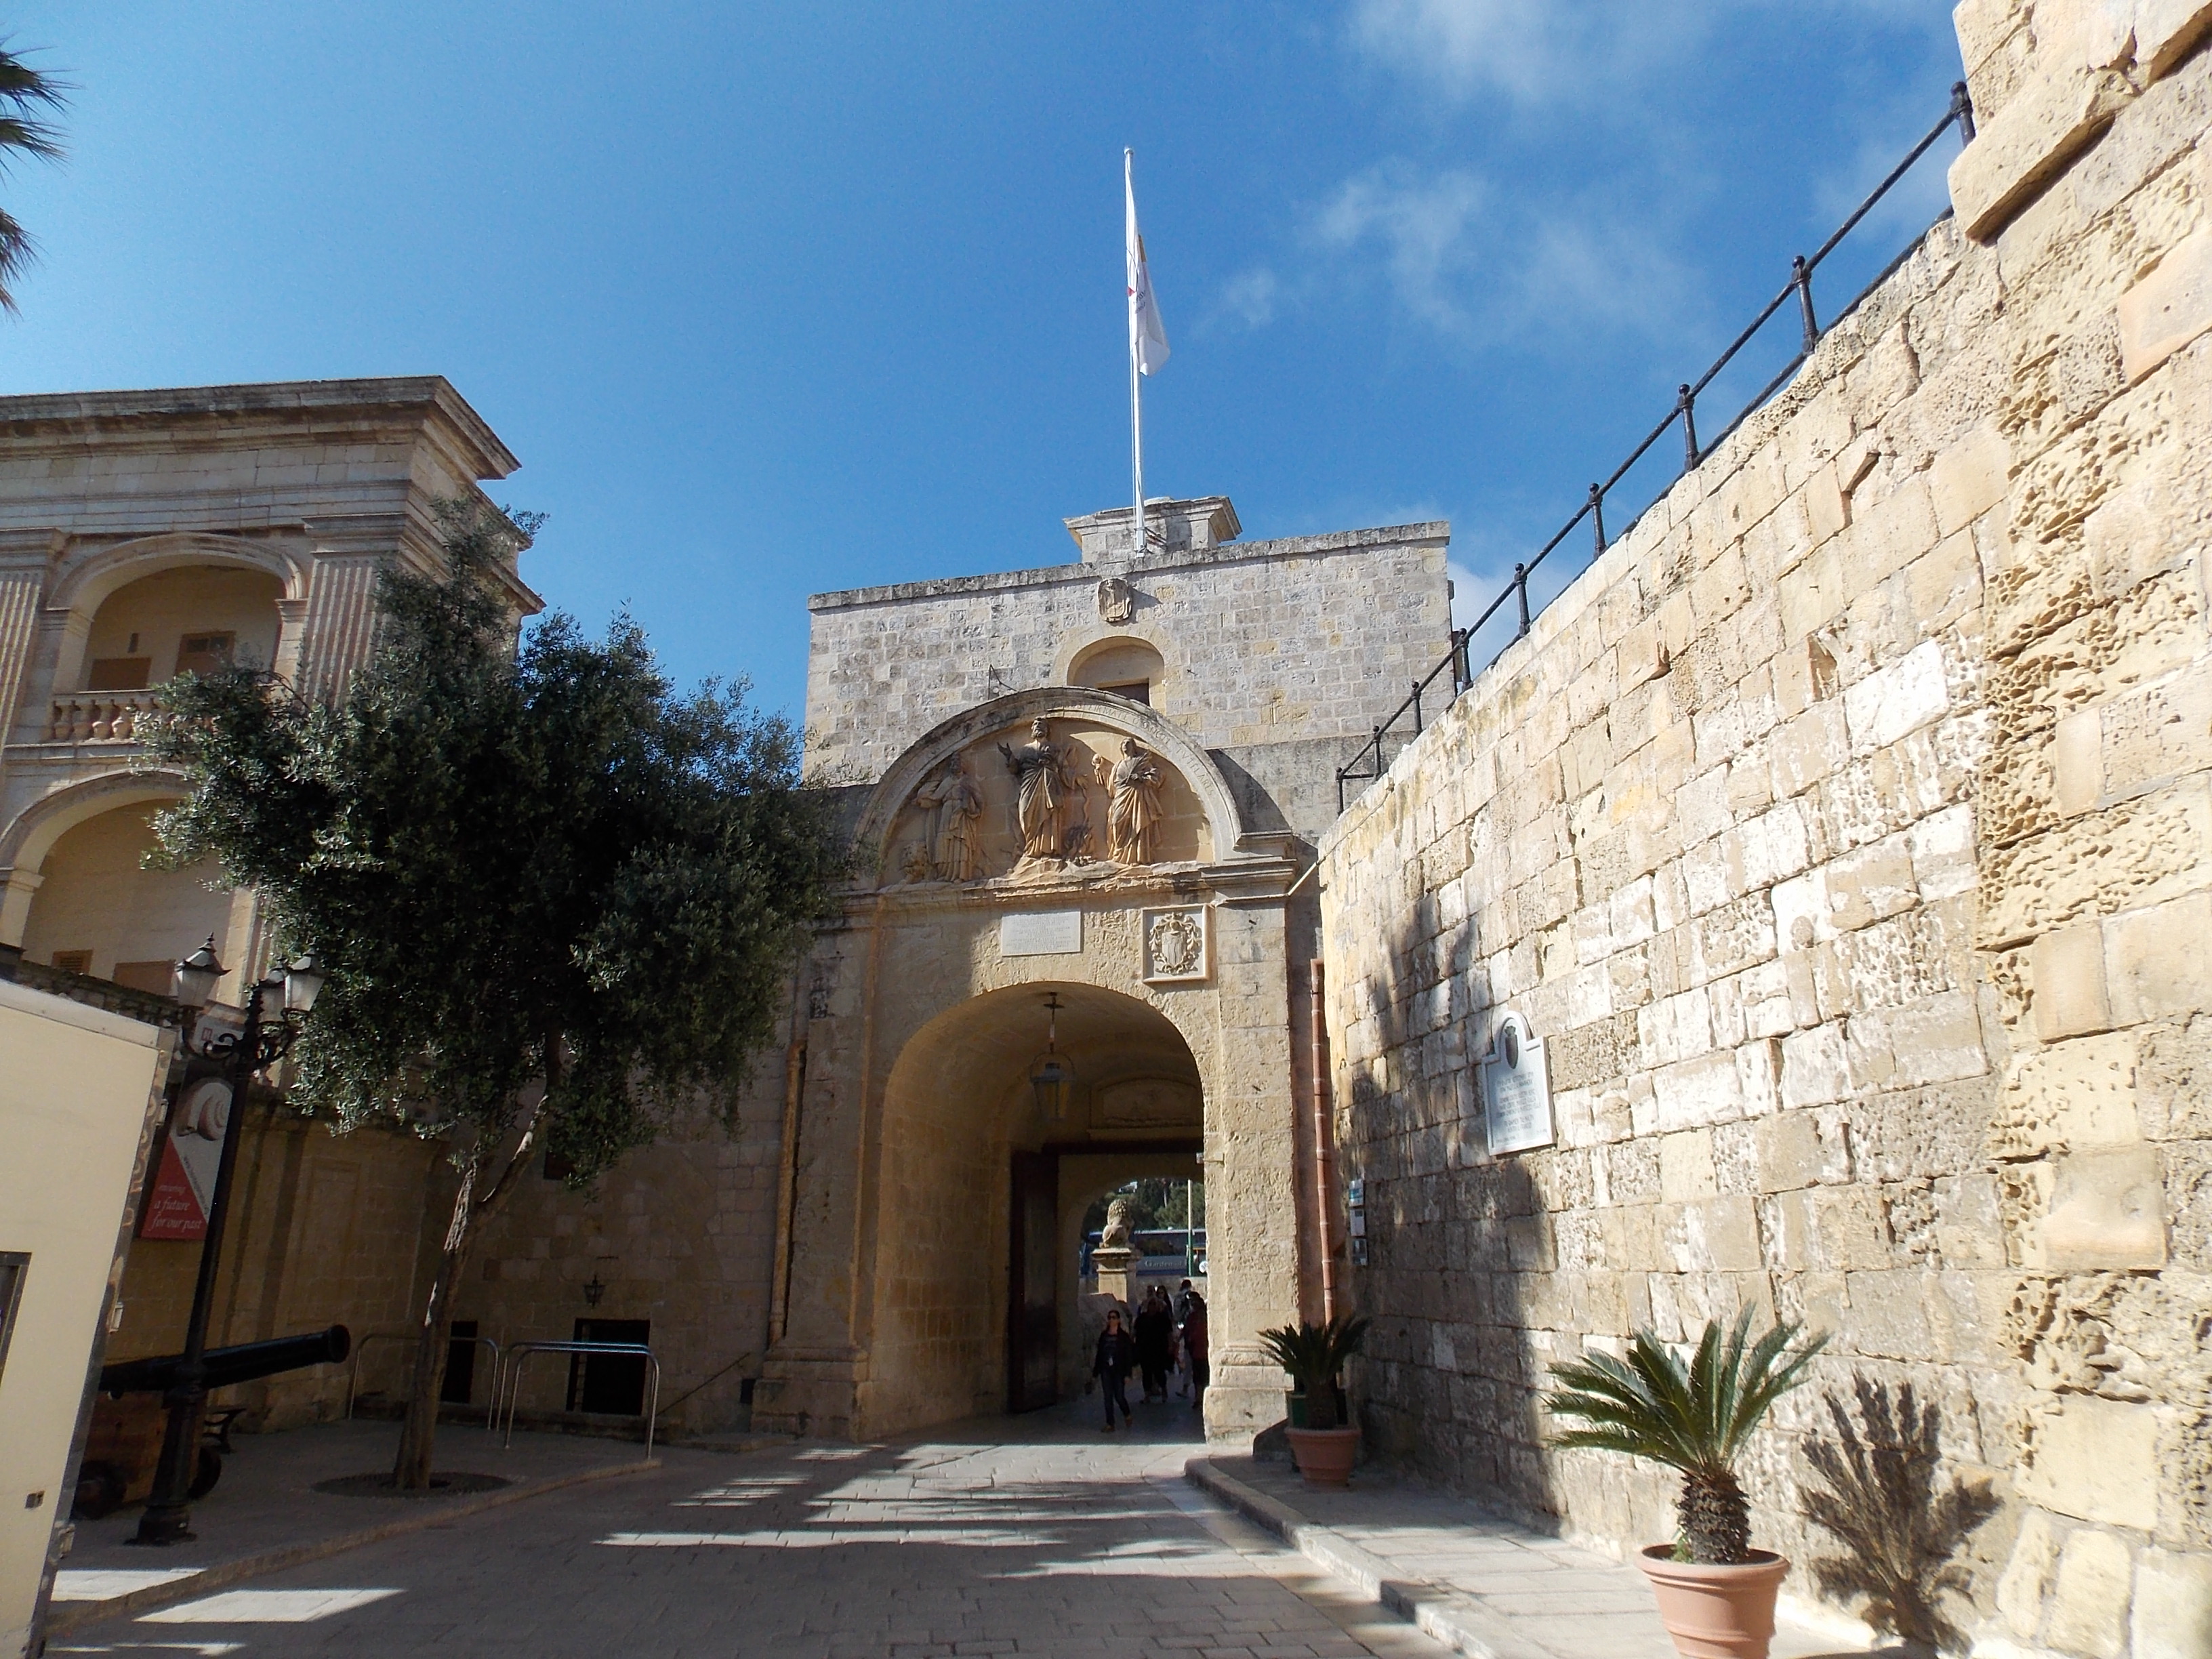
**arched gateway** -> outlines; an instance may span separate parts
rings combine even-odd
[[[1000,696],[946,720],[909,746],[870,792],[860,825],[874,866],[812,961],[800,1146],[794,1150],[785,1277],[753,1416],[757,1425],[871,1437],[979,1413],[1044,1403],[1082,1378],[1080,1320],[1073,1304],[1081,1200],[1133,1173],[1203,1172],[1207,1186],[1214,1377],[1206,1414],[1211,1433],[1247,1432],[1281,1415],[1281,1378],[1255,1352],[1254,1332],[1299,1314],[1296,1119],[1289,1023],[1288,895],[1304,867],[1290,834],[1251,830],[1220,767],[1182,728],[1127,696],[1057,686]]]

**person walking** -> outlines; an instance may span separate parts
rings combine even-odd
[[[1202,1412],[1204,1392],[1210,1383],[1210,1355],[1206,1303],[1202,1294],[1194,1290],[1190,1297],[1189,1308],[1182,1326],[1182,1340],[1191,1376],[1194,1403]]]
[[[1164,1403],[1173,1340],[1173,1317],[1164,1291],[1156,1285],[1147,1295],[1134,1320],[1133,1335],[1138,1359],[1143,1376],[1144,1396],[1146,1403]]]
[[[1188,1346],[1182,1336],[1182,1327],[1188,1316],[1190,1298],[1194,1291],[1192,1281],[1187,1278],[1182,1280],[1173,1303],[1174,1321],[1176,1334],[1174,1364],[1179,1379],[1177,1391],[1179,1398],[1187,1399],[1190,1396],[1191,1374]]]
[[[1132,1413],[1125,1394],[1126,1380],[1137,1362],[1136,1342],[1122,1328],[1120,1309],[1109,1309],[1106,1315],[1106,1324],[1096,1348],[1091,1379],[1103,1389],[1105,1419],[1102,1432],[1113,1432],[1115,1426],[1115,1413],[1117,1405],[1125,1425],[1131,1421]]]

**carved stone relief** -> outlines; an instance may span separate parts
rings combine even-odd
[[[1210,972],[1208,912],[1204,906],[1145,910],[1141,917],[1146,981],[1158,983],[1190,982],[1205,980]]]
[[[1152,750],[1124,732],[1084,720],[1030,721],[1025,742],[987,738],[939,763],[915,788],[885,838],[887,879],[908,884],[1112,879],[1117,870],[1189,861],[1209,855],[1210,828],[1186,780]]]
[[[1164,769],[1156,756],[1132,737],[1122,743],[1123,758],[1111,763],[1103,755],[1095,757],[1095,773],[1109,796],[1107,854],[1115,863],[1145,866],[1155,861]]]
[[[1130,622],[1135,612],[1136,592],[1131,584],[1121,578],[1109,577],[1099,580],[1097,593],[1097,606],[1102,620],[1111,625],[1124,625]]]

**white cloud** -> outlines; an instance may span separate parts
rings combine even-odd
[[[1542,200],[1493,188],[1488,180],[1462,168],[1429,173],[1395,160],[1354,174],[1310,212],[1307,240],[1350,282],[1371,274],[1384,280],[1401,312],[1441,333],[1474,345],[1510,340],[1540,346],[1553,339],[1585,339],[1592,330],[1658,334],[1665,320],[1679,320],[1685,283],[1654,235],[1617,207],[1601,211],[1589,203]]]
[[[1411,313],[1450,333],[1466,332],[1473,319],[1461,291],[1479,263],[1474,228],[1487,193],[1481,181],[1462,171],[1424,177],[1402,164],[1387,163],[1347,179],[1312,217],[1312,234],[1323,246],[1352,255],[1370,248],[1378,253],[1397,299]]]
[[[1236,315],[1249,329],[1263,327],[1274,319],[1279,283],[1273,270],[1261,265],[1241,272],[1222,285],[1215,313]]]
[[[1473,97],[1489,90],[1523,106],[1593,102],[1677,62],[1707,40],[1733,13],[1764,9],[1853,12],[1890,25],[1919,25],[1930,9],[1922,0],[1352,0],[1349,23],[1355,46],[1377,61],[1456,96]]]
[[[1678,54],[1701,37],[1731,0],[1355,0],[1350,24],[1355,43],[1377,60],[1463,96],[1492,89],[1523,106],[1581,101],[1603,87]]]

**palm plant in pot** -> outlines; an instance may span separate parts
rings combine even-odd
[[[1655,1587],[1662,1618],[1679,1652],[1691,1659],[1765,1659],[1773,1630],[1776,1594],[1790,1564],[1784,1557],[1750,1547],[1748,1503],[1734,1468],[1750,1437],[1776,1401],[1802,1382],[1805,1368],[1827,1340],[1822,1332],[1790,1352],[1802,1327],[1779,1322],[1753,1344],[1748,1340],[1753,1311],[1747,1308],[1726,1333],[1718,1321],[1709,1322],[1688,1367],[1648,1328],[1637,1332],[1625,1360],[1600,1352],[1551,1368],[1557,1387],[1545,1401],[1553,1413],[1585,1424],[1553,1435],[1553,1446],[1617,1451],[1673,1468],[1682,1474],[1676,1542],[1644,1547],[1638,1561]]]
[[[1306,1400],[1306,1426],[1285,1429],[1301,1475],[1310,1484],[1329,1486],[1346,1486],[1360,1437],[1357,1428],[1343,1425],[1345,1413],[1336,1380],[1346,1362],[1358,1352],[1370,1322],[1367,1318],[1337,1316],[1324,1324],[1287,1325],[1259,1333],[1263,1348],[1303,1390]]]

